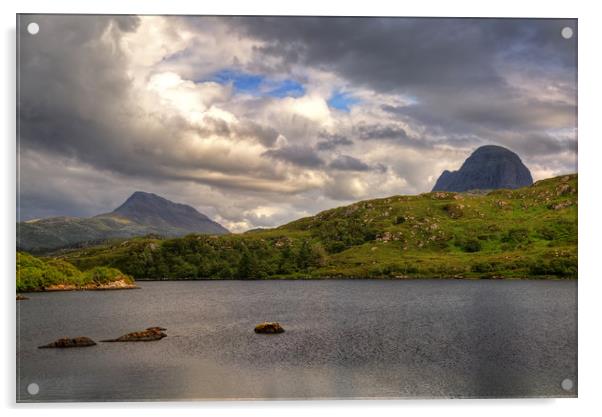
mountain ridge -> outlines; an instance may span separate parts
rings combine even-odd
[[[140,191],[136,191],[123,203],[113,211],[86,218],[67,216],[60,216],[41,219],[35,219],[17,224],[17,247],[22,250],[37,251],[51,250],[76,245],[87,245],[114,238],[123,238],[155,234],[167,237],[177,237],[192,233],[224,234],[229,233],[227,229],[189,205],[173,202],[155,194]]]

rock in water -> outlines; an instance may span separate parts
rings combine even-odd
[[[256,333],[269,334],[283,333],[285,331],[284,330],[281,325],[277,322],[263,322],[265,323],[258,324],[255,328],[254,330]]]
[[[102,340],[102,342],[127,342],[150,341],[154,341],[159,340],[168,336],[163,332],[167,329],[160,327],[150,327],[143,331],[129,333],[120,337],[116,339]]]
[[[438,179],[432,191],[445,191],[462,192],[471,190],[496,189],[504,188],[513,189],[532,185],[533,181],[530,171],[522,162],[518,155],[504,147],[492,145],[488,145],[477,148],[463,164],[460,170],[452,172],[445,170]]]
[[[39,348],[62,348],[83,347],[92,346],[97,344],[93,340],[87,337],[81,337],[69,338],[65,337],[67,338],[62,338],[55,341],[47,345],[39,346]]]
[[[29,300],[29,298],[22,295],[21,294],[17,294],[16,297],[16,301]]]

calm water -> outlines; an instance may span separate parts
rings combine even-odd
[[[141,282],[142,290],[95,292],[32,293],[28,301],[18,302],[17,395],[18,401],[83,401],[270,398],[436,397],[576,396],[577,372],[577,283],[556,281],[357,281]],[[63,336],[88,336],[97,341],[155,325],[166,326],[168,337],[155,343],[102,343],[93,347],[63,350],[35,348]],[[253,332],[254,324],[263,321],[280,321],[287,331],[279,335],[258,335]],[[571,378],[576,386],[569,393],[561,388],[561,380]],[[41,387],[37,396],[28,395],[26,387],[33,382]]]

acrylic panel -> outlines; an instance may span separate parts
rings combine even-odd
[[[16,398],[18,402],[282,399],[483,398],[577,397],[577,19],[427,18],[381,17],[54,15],[17,15],[17,352]]]

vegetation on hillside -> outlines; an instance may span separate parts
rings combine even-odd
[[[514,190],[497,190],[487,193],[432,192],[415,196],[398,196],[362,202],[322,212],[315,216],[304,218],[274,229],[263,229],[242,234],[221,236],[191,235],[181,238],[163,240],[156,236],[132,239],[64,253],[60,256],[82,269],[105,266],[117,268],[136,278],[177,279],[233,279],[365,277],[394,278],[450,277],[465,278],[577,278],[577,175],[568,175],[537,182],[532,186]]]
[[[117,281],[122,281],[126,284],[133,284],[133,279],[114,268],[103,266],[97,266],[83,272],[65,260],[59,259],[42,260],[24,252],[18,252],[16,262],[16,289],[18,292],[33,291],[39,291],[59,286],[67,287],[76,289],[81,288],[91,288],[104,286]]]

